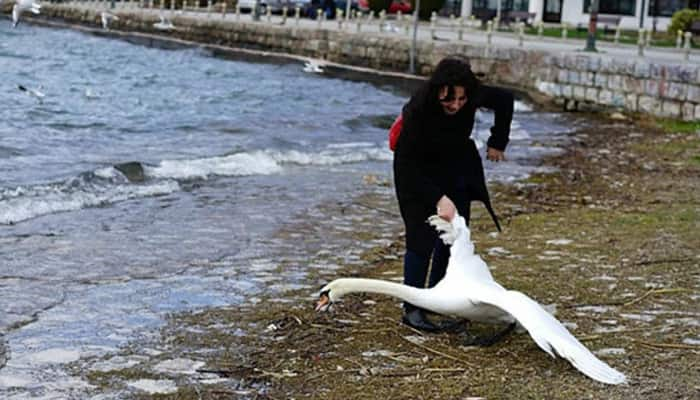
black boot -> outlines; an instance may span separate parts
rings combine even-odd
[[[437,326],[427,319],[423,310],[419,308],[411,308],[406,310],[402,319],[403,323],[418,330],[429,332],[436,332],[440,330],[438,326]]]

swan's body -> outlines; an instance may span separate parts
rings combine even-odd
[[[45,94],[39,90],[43,89],[40,85],[38,89],[34,89],[28,88],[22,85],[18,85],[18,89],[36,98],[41,102],[45,96]]]
[[[39,14],[40,12],[41,5],[37,3],[32,0],[17,0],[13,6],[12,13],[13,28],[17,26],[19,19],[21,15],[24,11],[29,11],[35,14]]]
[[[109,30],[109,23],[114,20],[115,21],[119,20],[118,16],[115,15],[105,11],[104,11],[102,12],[101,13],[101,20],[102,26],[104,30]]]
[[[175,28],[172,22],[162,15],[159,16],[161,22],[155,23],[153,24],[154,28],[158,29],[159,30],[170,30],[175,29]]]
[[[324,72],[323,68],[324,66],[325,65],[316,60],[310,59],[305,63],[303,70],[304,72],[317,73],[322,73]]]
[[[457,215],[451,223],[434,216],[430,218],[430,223],[444,233],[440,236],[446,244],[451,244],[451,253],[445,277],[434,287],[426,289],[416,288],[397,283],[371,279],[340,278],[330,283],[322,289],[318,308],[322,309],[345,294],[356,292],[368,292],[388,295],[399,298],[416,306],[441,314],[461,317],[473,321],[510,324],[516,322],[526,329],[538,346],[554,358],[556,354],[566,359],[584,374],[595,380],[610,384],[617,384],[625,382],[625,375],[612,368],[595,356],[584,346],[556,319],[546,311],[535,301],[520,292],[507,290],[494,280],[486,264],[478,255],[474,254],[474,247],[470,239],[470,233],[463,218]],[[327,296],[327,301],[323,301],[323,295]]]

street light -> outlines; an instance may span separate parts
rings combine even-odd
[[[412,42],[410,50],[410,58],[409,71],[411,74],[415,74],[415,59],[416,55],[417,35],[419,18],[420,0],[415,0],[415,4],[413,24],[413,35]]]
[[[590,9],[590,15],[588,31],[586,46],[583,51],[597,52],[596,45],[595,45],[598,14],[598,0],[591,0]]]

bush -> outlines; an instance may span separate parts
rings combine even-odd
[[[693,21],[700,20],[700,10],[683,9],[674,13],[671,19],[671,22],[668,28],[668,32],[672,37],[676,36],[678,30],[688,31]]]

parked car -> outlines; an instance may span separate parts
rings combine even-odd
[[[288,10],[288,16],[292,16],[295,8],[298,4],[303,8],[303,2],[295,0],[258,0],[261,14],[264,14],[269,7],[273,14],[281,14],[284,6],[286,6]],[[241,12],[247,13],[252,11],[255,6],[256,0],[238,0],[238,5],[240,8]]]

